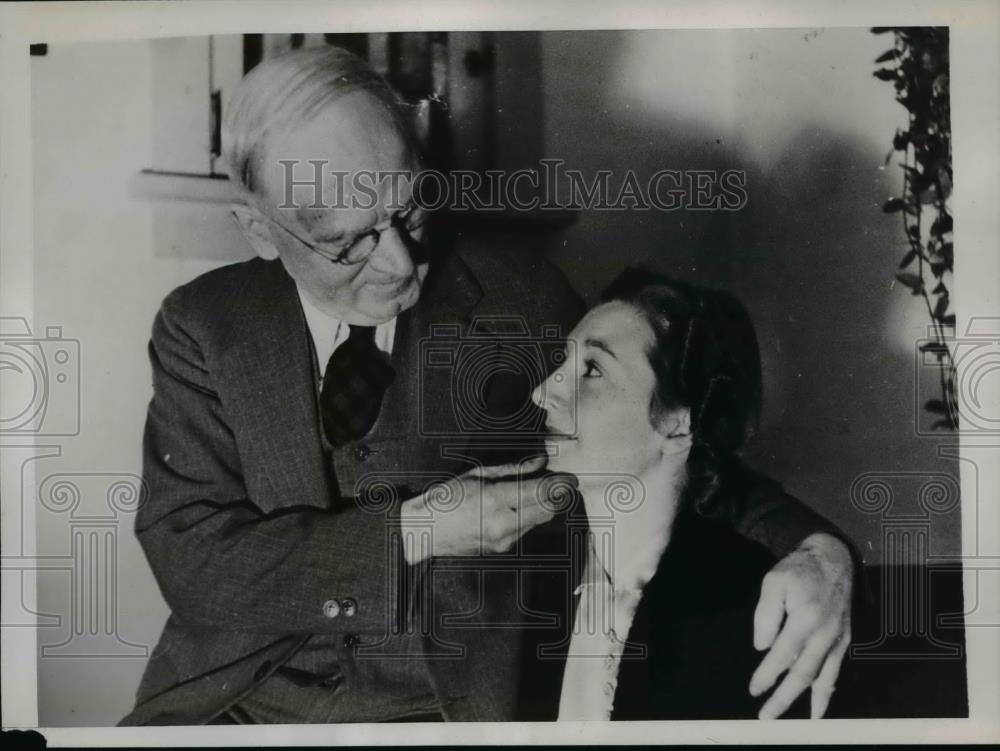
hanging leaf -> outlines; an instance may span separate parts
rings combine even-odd
[[[950,240],[954,224],[946,203],[952,193],[951,130],[948,51],[950,39],[948,27],[874,27],[873,34],[893,33],[894,46],[877,57],[872,75],[879,80],[891,82],[895,91],[895,101],[907,110],[907,127],[895,129],[892,139],[892,151],[886,156],[885,165],[890,163],[892,153],[902,153],[903,180],[901,193],[885,202],[881,208],[886,215],[903,212],[904,230],[910,246],[905,251],[894,277],[914,295],[924,297],[939,336],[943,337],[942,328],[949,327],[953,335],[956,320],[950,309],[950,293],[942,278],[954,268],[954,249]],[[958,429],[958,418],[954,363],[946,341],[939,338],[921,343],[919,351],[933,356],[941,368],[941,398],[929,400],[924,407],[942,419],[934,421],[933,428]],[[927,263],[930,272],[925,277],[922,263],[913,274],[913,262],[918,259]],[[925,283],[934,283],[932,305]]]
[[[947,310],[949,303],[949,296],[945,294],[938,298],[933,315],[937,320],[942,320]]]
[[[899,266],[900,269],[907,267],[917,256],[917,251],[910,249],[904,256]]]
[[[935,340],[936,341],[929,341],[924,343],[918,348],[920,352],[938,354],[942,355],[947,354],[947,349],[944,344]]]
[[[913,291],[914,294],[920,294],[923,288],[923,283],[921,279],[918,275],[912,273],[898,272],[896,274],[896,279],[902,284]]]
[[[912,179],[912,189],[913,193],[919,196],[922,203],[931,203],[932,196],[926,195],[929,188],[933,187],[934,181],[934,176],[932,172],[924,171],[916,174]]]
[[[953,243],[948,242],[942,244],[938,249],[938,253],[945,263],[947,270],[951,271],[953,266],[954,250]]]
[[[942,212],[938,219],[934,221],[931,227],[931,233],[935,235],[942,235],[952,231],[953,229],[953,222],[952,218],[949,214]]]
[[[937,399],[929,399],[924,405],[924,409],[932,413],[939,414],[947,414],[947,407],[944,401]]]

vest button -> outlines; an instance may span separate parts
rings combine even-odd
[[[326,618],[335,618],[340,614],[341,608],[340,604],[336,599],[332,599],[325,602],[323,606],[323,613]]]
[[[365,461],[371,453],[370,447],[365,444],[359,444],[354,447],[353,453],[356,460],[360,462]]]
[[[345,616],[352,617],[357,613],[358,606],[355,600],[350,598],[347,598],[342,601],[342,611]]]
[[[352,650],[360,643],[360,639],[357,635],[353,634],[349,634],[344,637],[343,644],[346,649]]]

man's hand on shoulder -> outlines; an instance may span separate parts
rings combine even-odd
[[[472,556],[506,551],[527,531],[552,519],[563,498],[575,481],[572,476],[537,474],[545,467],[546,457],[540,457],[516,464],[476,468],[429,489],[421,495],[402,503],[400,518],[404,540],[404,554],[408,563],[414,564],[433,556]]]
[[[843,657],[850,642],[851,598],[853,586],[854,568],[850,552],[845,543],[830,534],[816,533],[806,538],[800,546],[777,563],[765,577],[754,619],[754,647],[759,650],[769,650],[752,677],[750,685],[751,695],[758,696],[768,691],[786,670],[786,676],[760,711],[760,719],[775,718],[783,714],[802,692],[811,686],[811,718],[823,717],[833,692]]]

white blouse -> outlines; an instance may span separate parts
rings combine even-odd
[[[669,529],[648,539],[645,544],[629,545],[627,550],[614,552],[613,527],[588,531],[589,544],[582,582],[574,592],[579,598],[562,684],[558,720],[609,720],[612,711],[619,670],[625,644],[644,587],[653,576],[669,538]]]

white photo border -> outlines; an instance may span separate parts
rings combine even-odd
[[[304,1],[206,0],[201,2],[27,3],[5,4],[0,10],[0,303],[1,314],[30,317],[33,306],[31,99],[28,44],[37,42],[58,43],[210,34],[297,32],[304,28],[339,31],[697,28],[857,27],[940,24],[951,28],[951,86],[954,152],[956,241],[962,243],[962,258],[955,271],[959,331],[972,316],[1000,316],[1000,252],[1000,156],[996,135],[1000,121],[1000,87],[981,84],[1000,80],[1000,4],[984,0],[957,2],[917,0],[819,2],[802,0],[736,3],[713,0],[686,0],[682,2],[547,2],[516,0],[499,5],[458,0],[321,3]],[[676,722],[527,724],[521,723],[132,728],[38,728],[51,746],[268,745],[496,744],[753,743],[881,743],[979,742],[1000,740],[1000,628],[969,628],[966,635],[970,718],[957,720],[877,720]],[[2,633],[2,693],[5,728],[33,728],[37,722],[36,636],[33,628],[16,628]],[[988,500],[1000,498],[997,486],[977,487],[974,473],[962,471],[963,549],[967,558],[1000,560],[1000,505]],[[17,541],[20,530],[9,524],[3,526],[3,548],[32,555],[32,535]],[[3,507],[19,503],[19,478],[6,471],[2,478]],[[978,571],[972,566],[965,571],[965,602],[974,601]],[[983,439],[960,437],[963,454],[971,445],[1000,448]],[[3,590],[4,612],[17,605],[21,592]],[[988,608],[994,623],[1000,623],[997,601],[983,602],[982,586],[978,606]],[[26,530],[34,530],[31,508],[24,508]],[[28,588],[23,604],[31,609],[35,593]],[[974,515],[967,504],[983,500]]]

